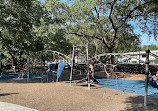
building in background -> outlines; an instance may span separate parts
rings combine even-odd
[[[145,63],[146,59],[146,52],[144,51],[137,51],[139,52],[134,52],[122,53],[124,54],[120,56],[120,55],[115,56],[115,62],[119,64],[138,64]],[[158,58],[157,60],[154,56],[150,55],[149,58],[150,64],[158,64]],[[154,50],[150,52],[154,53],[152,54],[158,55],[158,50]]]

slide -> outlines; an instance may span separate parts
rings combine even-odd
[[[57,76],[57,82],[64,68],[64,64],[61,60],[58,65]]]

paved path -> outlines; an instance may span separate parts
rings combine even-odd
[[[38,110],[29,108],[22,106],[18,105],[5,102],[0,102],[0,111],[40,111]]]

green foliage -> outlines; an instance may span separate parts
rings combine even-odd
[[[157,64],[158,64],[158,59],[154,59],[154,63]]]
[[[133,24],[129,23],[134,21],[139,24],[136,25],[139,27],[145,32],[152,31],[149,29],[152,29],[157,23],[153,17],[156,17],[157,9],[156,11],[158,2],[153,1],[155,0],[145,1],[126,0],[122,1],[112,1],[92,0],[75,0],[70,7],[69,13],[67,17],[69,21],[67,25],[69,29],[68,32],[78,33],[75,35],[83,37],[90,38],[101,40],[106,47],[103,52],[109,52],[113,51],[118,52],[124,52],[135,51],[139,50],[140,40],[139,41],[140,35],[138,35],[134,34],[133,29]],[[148,34],[155,34],[156,31],[154,33],[153,31]],[[154,24],[149,27],[148,23],[152,24]],[[149,14],[151,16],[148,18]],[[100,42],[99,44],[97,44],[99,47]]]
[[[38,41],[40,40],[41,45],[38,46],[42,46],[42,51],[43,49],[48,50],[52,50],[60,52],[67,54],[69,54],[71,48],[71,44],[70,44],[68,39],[65,36],[65,34],[61,28],[60,30],[59,24],[53,23],[51,23],[51,20],[53,19],[47,20],[41,19],[41,24],[40,26],[35,28],[34,32],[36,33],[37,38],[34,40]],[[37,45],[32,45],[35,46],[37,47]],[[40,48],[35,48],[38,49]]]
[[[158,50],[158,46],[156,45],[152,45],[154,44],[150,45],[149,44],[149,49],[152,50]],[[146,51],[147,45],[144,45],[141,49],[141,51]]]
[[[88,43],[92,45],[92,48],[94,45],[93,52],[91,48],[91,50],[94,54],[98,53],[111,52],[115,51],[116,52],[137,51],[137,47],[140,43],[139,38],[140,36],[133,33],[133,26],[128,21],[134,19],[135,15],[134,13],[130,13],[130,12],[133,8],[137,6],[138,2],[139,1],[122,1],[122,3],[119,1],[115,2],[113,10],[110,9],[113,7],[112,2],[108,1],[96,0],[76,0],[72,1],[70,5],[66,3],[62,3],[55,1],[48,0],[46,4],[50,12],[55,13],[57,14],[54,18],[61,20],[61,24],[65,27],[62,27],[67,34],[73,34],[73,36],[68,35],[70,36],[68,37],[73,37],[73,41],[74,41],[76,36],[79,36],[79,40],[84,37]],[[97,38],[101,42],[95,42]],[[126,17],[128,20],[125,21]],[[111,10],[111,15],[109,14],[110,12]]]
[[[124,32],[122,37],[120,38],[122,39],[116,40],[114,51],[117,52],[123,53],[124,52],[134,52],[139,50],[139,47],[138,47],[140,43],[139,38],[140,36],[133,33],[133,34],[126,32]]]
[[[2,42],[3,48],[6,52],[7,50],[9,55],[10,54],[14,62],[21,59],[23,54],[27,54],[26,55],[32,52],[36,52],[41,51],[45,49],[58,50],[56,51],[68,53],[71,46],[66,38],[64,33],[63,32],[60,28],[58,22],[60,22],[60,20],[54,18],[52,21],[52,14],[48,15],[49,12],[47,10],[44,4],[43,4],[36,0],[1,0],[0,5],[1,8],[0,13],[0,20],[1,18],[0,25],[0,37]],[[31,57],[37,57],[37,53],[33,53]]]
[[[20,1],[22,0],[1,0],[0,5],[1,8],[0,13],[1,17],[0,15],[1,22],[0,20],[0,36],[2,43],[4,51],[8,51],[8,54],[10,54],[13,60],[13,64],[16,64],[17,60],[21,58],[23,53],[28,53],[28,51],[34,51],[34,48],[32,48],[33,43],[34,45],[34,40],[36,37],[33,31],[34,27],[36,27],[40,25],[40,18],[43,17],[44,11],[43,12],[43,7],[38,1],[34,0]],[[38,41],[35,45],[37,45]]]
[[[116,0],[112,1],[106,0],[68,0],[67,2],[63,3],[58,0],[46,0],[44,4],[36,0],[0,0],[0,9],[0,36],[2,44],[2,48],[6,51],[11,55],[12,59],[20,59],[24,53],[27,54],[31,52],[37,52],[46,49],[50,50],[54,50],[65,53],[65,54],[69,54],[71,49],[71,44],[77,43],[80,44],[85,44],[89,43],[90,49],[90,55],[108,52],[122,52],[137,51],[140,44],[139,37],[140,39],[140,35],[137,35],[133,32],[135,24],[130,23],[135,21],[137,25],[145,32],[148,32],[149,35],[154,34],[155,38],[157,34],[157,27],[158,23],[156,18],[158,14],[157,8],[158,4],[157,0],[141,0],[122,0],[124,1]],[[155,50],[155,48],[151,46],[151,50]],[[34,58],[38,55],[34,53]]]
[[[41,5],[37,2],[31,2],[35,0],[31,0],[23,1],[17,0],[19,1],[11,0],[2,0],[0,5],[2,7],[0,11],[1,17],[0,25],[2,37],[1,35],[3,46],[6,50],[9,50],[9,48],[11,53],[11,50],[27,50],[28,45],[30,44],[30,40],[34,39],[33,33],[32,30],[33,26],[35,26],[39,25],[39,21],[42,14],[41,10],[40,12],[41,7],[39,8],[37,8]]]
[[[157,40],[158,32],[157,34],[158,29],[157,25],[158,26],[157,18],[158,16],[158,0],[143,0],[146,2],[145,5],[144,5],[140,8],[139,8],[138,12],[139,10],[139,16],[141,16],[137,18],[138,22],[137,25],[139,25],[139,27],[142,31],[143,32],[147,34],[148,34],[149,37],[154,36],[155,40]]]
[[[137,62],[136,61],[132,61],[132,64],[136,64]]]

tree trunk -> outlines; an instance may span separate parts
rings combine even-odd
[[[17,65],[17,61],[16,57],[12,56],[12,66],[16,66]]]
[[[108,55],[107,58],[109,64],[115,64],[114,57],[114,55]],[[108,48],[108,53],[113,53],[113,48]]]

